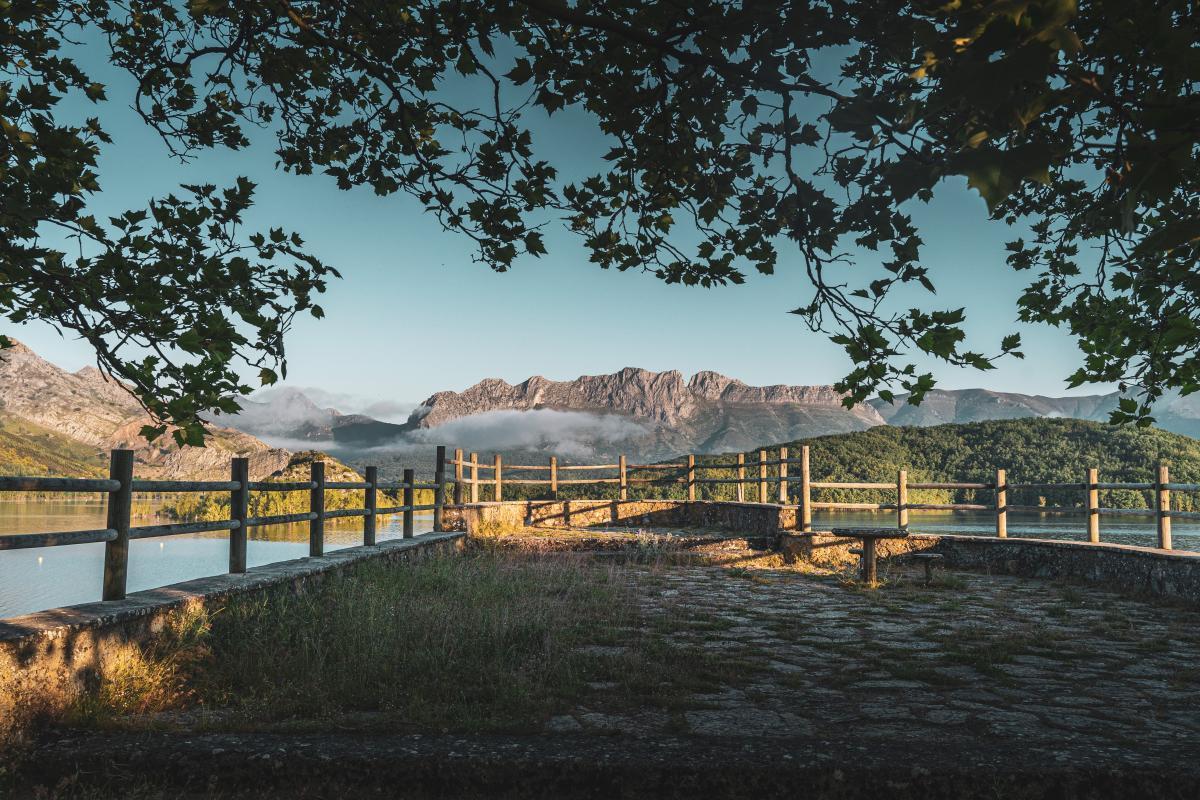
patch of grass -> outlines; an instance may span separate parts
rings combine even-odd
[[[168,615],[161,631],[150,645],[142,646],[132,643],[108,646],[99,652],[99,660],[84,688],[79,675],[71,675],[65,669],[51,678],[43,674],[31,675],[0,658],[0,761],[17,756],[39,730],[63,720],[76,723],[105,725],[124,715],[154,713],[186,703],[193,697],[187,679],[191,668],[211,656],[206,644],[212,616],[196,603]]]
[[[1063,602],[1072,605],[1082,605],[1086,600],[1086,596],[1076,587],[1068,585],[1061,588],[1060,592],[1060,596]]]
[[[762,585],[771,584],[771,580],[760,575],[757,571],[744,566],[734,566],[725,569],[725,576],[733,578],[745,579],[752,583]]]
[[[577,556],[548,558],[479,547],[462,556],[426,558],[399,567],[372,561],[299,591],[233,598],[215,615],[196,610],[176,615],[162,637],[107,664],[101,681],[87,695],[44,716],[77,724],[137,727],[170,724],[239,729],[306,730],[333,723],[346,727],[465,732],[538,730],[547,717],[583,706],[679,710],[691,707],[693,694],[717,692],[761,673],[765,660],[747,652],[703,648],[705,633],[725,630],[734,623],[678,602],[644,605],[639,594],[647,568]]]
[[[128,646],[121,648],[107,658],[92,689],[79,696],[70,711],[69,719],[76,722],[105,723],[125,716],[147,714],[180,706],[190,701],[194,695],[188,680],[193,669],[207,661],[212,655],[208,642],[214,616],[197,603],[170,615],[163,629],[147,647]]]
[[[927,587],[933,589],[955,590],[959,591],[967,589],[969,584],[963,577],[943,570],[935,570],[933,577]]]
[[[485,552],[462,557],[432,558],[398,568],[372,562],[299,595],[236,599],[212,625],[210,661],[194,675],[202,702],[234,708],[250,720],[279,720],[291,717],[320,717],[348,711],[383,711],[404,725],[422,729],[483,730],[531,726],[580,691],[589,677],[583,645],[614,643],[613,630],[632,628],[638,612],[628,584],[617,568],[568,559],[530,559]]]
[[[1043,628],[1027,628],[995,630],[981,626],[965,626],[939,638],[944,647],[942,660],[947,663],[971,666],[983,674],[1002,679],[1006,677],[998,667],[1011,662],[1015,656],[1028,654],[1053,647],[1058,641],[1057,635]]]

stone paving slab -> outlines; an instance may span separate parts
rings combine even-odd
[[[1137,600],[1102,590],[1022,578],[964,573],[944,575],[927,589],[918,580],[919,569],[893,570],[883,588],[868,590],[839,575],[800,574],[791,570],[676,566],[664,570],[629,568],[643,579],[644,614],[708,622],[661,633],[680,646],[699,646],[745,665],[746,677],[720,691],[694,695],[690,702],[700,708],[657,724],[635,714],[622,726],[620,709],[605,710],[603,692],[568,715],[586,732],[600,713],[603,730],[649,735],[681,732],[698,736],[819,738],[852,729],[863,741],[902,738],[932,742],[962,736],[981,749],[1017,739],[1029,748],[1065,752],[1083,748],[1111,753],[1131,764],[1162,750],[1200,752],[1200,611]]]
[[[35,756],[44,772],[121,770],[165,776],[176,786],[203,779],[231,790],[252,775],[265,787],[290,785],[280,796],[338,796],[344,786],[404,787],[419,796],[676,797],[1123,798],[1200,797],[1200,609],[1126,597],[1112,591],[1036,579],[940,570],[933,586],[921,586],[921,567],[882,566],[883,586],[872,590],[835,571],[792,567],[750,550],[713,564],[634,559],[622,567],[641,607],[644,628],[665,643],[728,665],[720,682],[684,692],[667,685],[636,708],[622,702],[611,681],[593,681],[583,699],[546,720],[541,732],[522,736],[389,735],[171,732],[75,734],[41,748]],[[626,646],[613,641],[589,645],[585,653],[599,662],[620,659]]]

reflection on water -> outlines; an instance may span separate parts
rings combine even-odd
[[[103,544],[81,545],[0,552],[0,619],[43,609],[99,600],[102,576]],[[228,571],[228,532],[209,533],[137,540],[130,543],[129,591],[133,592]],[[106,522],[104,500],[0,502],[0,533],[25,533],[103,528]],[[250,567],[307,556],[308,523],[251,528],[247,561]],[[1086,540],[1083,515],[1046,515],[1009,513],[1008,535],[1055,539]],[[913,512],[908,515],[912,532],[994,535],[993,515],[979,512]],[[1156,529],[1153,517],[1116,518],[1101,518],[1102,541],[1148,546],[1156,545]],[[894,512],[814,512],[814,528],[893,525]],[[327,521],[325,535],[327,551],[361,544],[361,519]],[[1174,520],[1172,529],[1176,549],[1200,551],[1200,526],[1194,521]],[[382,541],[402,536],[400,514],[379,519],[378,539]],[[416,520],[417,535],[432,530],[432,515],[418,514]],[[152,516],[156,506],[152,503],[140,507]],[[134,525],[149,524],[150,518],[139,518]]]
[[[39,610],[100,600],[104,544],[90,544],[0,552],[0,619]],[[200,577],[222,574],[228,571],[228,531],[135,540],[130,543],[128,590],[134,592]],[[105,527],[105,504],[103,500],[0,502],[0,534],[93,529]],[[308,556],[308,523],[251,528],[247,549],[248,567]],[[361,519],[326,521],[325,545],[327,552],[362,544]],[[397,514],[379,518],[376,538],[380,541],[402,537],[402,516]],[[417,514],[414,529],[418,535],[432,530],[432,514]],[[169,521],[141,517],[132,521],[135,526]]]

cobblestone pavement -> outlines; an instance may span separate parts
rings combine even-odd
[[[570,538],[592,555],[556,553],[535,543],[531,557],[569,557],[617,564],[641,610],[635,627],[598,631],[583,652],[596,668],[586,688],[537,728],[474,735],[408,730],[379,714],[319,728],[208,724],[69,736],[38,748],[38,769],[47,776],[118,775],[119,797],[133,774],[169,781],[172,787],[221,788],[220,796],[341,797],[402,786],[439,796],[584,797],[892,798],[915,799],[1190,798],[1200,796],[1200,610],[1127,597],[1097,587],[939,569],[931,586],[924,586],[922,567],[881,563],[882,585],[868,589],[843,572],[783,562],[747,541],[694,530],[609,533],[590,530],[532,537],[561,545]],[[497,544],[520,548],[519,536]]]
[[[655,631],[681,647],[715,654],[715,661],[738,665],[734,676],[666,704],[668,710],[616,710],[606,707],[605,684],[571,713],[549,720],[548,730],[796,738],[838,738],[848,730],[864,742],[969,740],[983,748],[993,741],[1064,753],[1086,746],[1099,759],[1106,753],[1200,751],[1200,612],[1124,597],[1096,588],[1001,576],[942,572],[925,588],[919,569],[892,567],[880,588],[867,590],[844,575],[737,566],[630,566],[648,619]],[[619,654],[619,646],[596,649],[598,659]]]

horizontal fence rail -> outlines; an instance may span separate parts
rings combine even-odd
[[[379,482],[377,467],[367,467],[364,481],[325,481],[325,462],[312,462],[310,480],[285,482],[250,481],[248,458],[232,458],[229,481],[186,481],[133,479],[133,451],[116,449],[111,453],[108,479],[0,476],[0,491],[63,493],[105,493],[107,525],[104,529],[45,533],[0,535],[0,551],[97,543],[105,543],[102,600],[117,600],[126,597],[130,540],[218,531],[230,531],[230,573],[246,572],[247,529],[269,525],[309,522],[310,556],[321,556],[324,551],[324,520],[353,517],[363,517],[363,544],[376,544],[376,519],[380,516],[402,514],[403,537],[413,537],[415,512],[434,511],[434,531],[444,530],[446,447],[436,448],[434,479],[432,483],[416,483],[413,470],[405,469],[403,481]],[[133,493],[229,493],[230,519],[137,526],[131,526]],[[252,492],[301,492],[310,492],[310,510],[306,512],[255,517],[249,517],[249,497]],[[363,491],[363,508],[325,509],[326,491]],[[403,504],[381,508],[377,506],[378,491],[403,491]],[[417,489],[434,491],[434,504],[415,504],[414,493]]]
[[[546,464],[504,464],[500,454],[483,463],[478,453],[465,454],[461,448],[448,460],[445,447],[437,447],[433,482],[418,482],[413,469],[404,469],[402,481],[379,481],[377,467],[367,467],[362,481],[326,481],[324,462],[312,462],[308,481],[249,481],[247,458],[233,458],[228,481],[178,481],[134,479],[132,451],[112,451],[108,478],[76,478],[0,476],[0,492],[103,493],[106,497],[106,527],[92,530],[0,535],[0,551],[94,543],[105,544],[102,596],[104,600],[122,599],[126,593],[130,541],[154,537],[229,531],[229,572],[246,572],[247,530],[265,525],[308,523],[310,556],[323,555],[325,520],[361,517],[364,545],[376,544],[377,517],[400,514],[404,537],[413,536],[415,512],[433,511],[433,529],[441,532],[448,487],[453,487],[453,505],[503,499],[505,485],[547,487],[550,498],[558,499],[560,487],[615,486],[617,500],[628,500],[631,485],[642,491],[683,486],[687,500],[696,500],[701,487],[734,487],[737,501],[773,502],[797,508],[797,529],[812,532],[812,510],[859,510],[894,513],[897,527],[907,528],[909,511],[990,511],[994,516],[996,536],[1006,537],[1009,511],[1084,516],[1088,541],[1100,542],[1100,517],[1124,516],[1156,519],[1158,548],[1172,549],[1171,519],[1200,520],[1200,511],[1171,509],[1171,493],[1200,493],[1200,483],[1171,482],[1167,464],[1159,464],[1150,482],[1100,482],[1097,469],[1089,469],[1080,482],[1009,482],[1005,470],[996,470],[993,481],[909,481],[906,470],[898,470],[895,481],[814,481],[811,476],[809,447],[803,446],[797,459],[782,447],[770,459],[766,450],[737,455],[735,463],[715,463],[690,455],[668,464],[630,464],[625,456],[604,464],[561,464],[552,455]],[[131,526],[133,493],[229,493],[229,519],[142,526]],[[250,495],[255,493],[309,492],[309,508],[307,512],[250,517]],[[1032,505],[1009,502],[1009,492],[1045,491],[1079,493],[1081,505]],[[989,502],[933,502],[909,501],[909,490],[989,492]],[[1150,508],[1114,508],[1100,504],[1100,491],[1136,491],[1149,496]],[[362,492],[362,507],[326,509],[328,491]],[[857,500],[813,498],[814,492],[885,492]],[[380,491],[400,493],[401,504],[379,506]],[[415,491],[433,491],[434,503],[416,504]],[[453,479],[447,479],[446,466],[454,468]]]
[[[736,454],[736,463],[700,462],[694,454],[683,461],[654,464],[629,464],[623,455],[617,463],[560,465],[556,457],[550,457],[548,464],[504,465],[501,455],[494,455],[489,464],[480,460],[479,454],[456,449],[453,458],[445,462],[454,467],[454,503],[479,502],[483,491],[490,495],[487,500],[502,501],[504,485],[549,487],[550,499],[558,499],[560,486],[617,485],[617,499],[628,500],[628,487],[686,485],[688,500],[696,500],[698,486],[734,485],[739,503],[752,496],[759,502],[776,502],[798,508],[798,527],[804,531],[812,531],[812,510],[858,510],[895,512],[897,527],[908,527],[908,511],[960,511],[993,512],[997,537],[1006,537],[1008,512],[1028,512],[1085,516],[1088,541],[1100,542],[1100,516],[1155,517],[1157,524],[1157,544],[1161,549],[1172,549],[1171,519],[1200,519],[1200,511],[1171,510],[1170,492],[1200,492],[1200,483],[1172,483],[1167,464],[1158,465],[1154,482],[1099,482],[1097,469],[1089,469],[1080,482],[1008,482],[1005,469],[996,470],[992,481],[908,481],[907,471],[899,470],[895,481],[815,481],[811,478],[809,446],[802,446],[799,458],[789,457],[788,448],[780,448],[773,459],[764,449],[752,454]],[[1081,493],[1080,506],[1013,504],[1008,501],[1008,492],[1048,491]],[[908,490],[933,490],[989,492],[992,502],[909,502]],[[1099,505],[1099,491],[1151,492],[1152,508],[1112,508]],[[894,494],[896,502],[813,501],[813,491],[885,491]],[[596,478],[561,478],[561,472],[597,472]],[[630,475],[630,471],[664,473],[661,477]],[[710,477],[721,472],[735,472],[735,477]],[[512,472],[522,473],[521,478],[505,477]],[[530,473],[549,473],[544,477],[532,477]],[[777,468],[768,476],[768,467]]]

